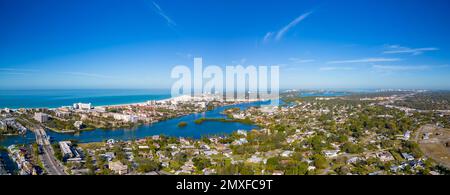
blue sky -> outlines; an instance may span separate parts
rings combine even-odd
[[[169,88],[174,81],[170,76],[171,69],[176,65],[193,65],[193,57],[202,57],[205,65],[280,65],[281,88],[409,88],[450,89],[450,16],[448,0],[305,0],[287,1],[279,0],[249,1],[235,0],[93,0],[42,1],[20,0],[0,0],[0,89],[104,88]]]

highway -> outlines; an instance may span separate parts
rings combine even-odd
[[[26,120],[27,123],[34,128],[30,129],[34,132],[36,138],[36,142],[38,146],[42,148],[42,153],[38,155],[43,164],[45,169],[49,175],[66,175],[63,165],[58,161],[54,155],[54,152],[49,140],[44,129],[40,126],[30,122],[30,121]]]
[[[46,170],[49,175],[67,175],[64,171],[63,165],[55,158],[53,149],[47,137],[45,130],[43,128],[39,128],[35,130],[36,140],[38,144],[42,149],[43,153],[39,155],[40,158]]]

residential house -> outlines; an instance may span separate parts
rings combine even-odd
[[[122,164],[120,161],[110,161],[108,164],[109,169],[111,170],[115,173],[121,175],[126,174],[128,173],[128,169],[127,165]]]

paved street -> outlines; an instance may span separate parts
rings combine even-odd
[[[59,161],[55,158],[53,149],[50,144],[49,140],[48,140],[44,129],[40,128],[39,128],[35,130],[36,140],[39,145],[42,146],[43,154],[39,155],[40,158],[43,164],[49,175],[66,175],[66,174],[63,167]]]
[[[41,127],[30,122],[30,121],[26,120],[26,122],[32,126],[32,130],[34,133],[36,138],[36,142],[41,148],[42,146],[42,152],[44,152],[38,156],[41,160],[43,164],[45,169],[49,175],[66,175],[66,174],[62,165],[59,161],[55,158],[53,149],[47,137],[45,130]]]

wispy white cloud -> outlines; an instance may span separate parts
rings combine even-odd
[[[273,34],[273,32],[267,32],[263,39],[263,42],[266,43],[272,38]]]
[[[310,15],[312,14],[312,12],[308,12],[299,16],[292,21],[288,24],[276,32],[267,32],[264,37],[263,40],[264,44],[265,43],[269,41],[274,37],[275,40],[277,41],[281,40],[284,36],[290,29],[294,27],[299,23],[305,19]]]
[[[354,70],[354,68],[352,67],[320,67],[319,70],[322,71],[345,71]]]
[[[405,47],[398,45],[387,45],[385,51],[382,52],[385,54],[402,54],[402,53],[406,54],[419,55],[425,53],[423,52],[432,51],[436,51],[440,49],[438,48],[433,47],[417,48],[411,48]]]
[[[66,74],[74,76],[90,77],[95,78],[111,78],[113,77],[105,75],[93,73],[79,72],[63,72],[63,74]]]
[[[362,59],[344,60],[330,61],[326,63],[331,64],[338,64],[355,63],[365,63],[382,62],[388,62],[401,61],[401,59],[397,58],[364,58]]]
[[[290,61],[294,63],[300,64],[305,63],[315,62],[315,60],[313,59],[307,59],[293,58],[289,58],[289,62]]]
[[[430,69],[433,67],[426,65],[419,65],[415,66],[411,65],[373,65],[372,68],[376,70],[383,71],[390,71],[388,72],[397,71],[417,71]]]
[[[286,32],[287,32],[292,28],[294,27],[300,22],[309,16],[313,12],[308,12],[304,14],[303,14],[296,18],[287,25],[283,27],[283,28],[279,30],[275,37],[276,40],[278,40],[282,39]]]
[[[155,9],[155,12],[165,19],[166,20],[168,25],[174,27],[172,26],[176,26],[176,24],[162,9],[156,2],[152,1],[152,3]]]

